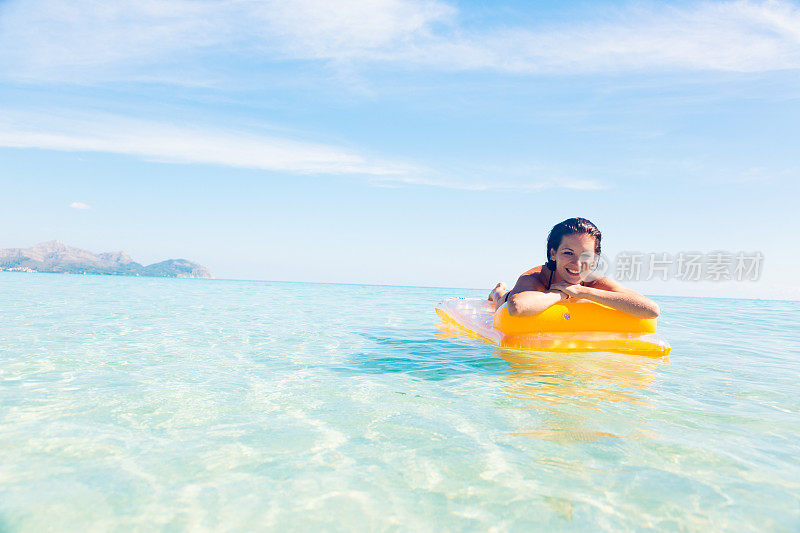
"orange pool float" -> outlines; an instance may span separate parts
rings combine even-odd
[[[502,347],[527,350],[562,352],[601,352],[632,353],[654,357],[666,357],[671,349],[670,345],[656,333],[656,320],[638,318],[600,304],[586,300],[564,301],[556,304],[536,315],[523,317],[511,316],[505,304],[495,312],[491,303],[485,300],[461,298],[446,298],[436,308],[436,312],[443,320],[454,323],[464,329]]]

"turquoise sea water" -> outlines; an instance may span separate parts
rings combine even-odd
[[[673,530],[800,531],[800,302],[660,297],[659,333],[674,347],[668,361],[614,354],[530,354],[499,349],[439,326],[433,307],[443,296],[484,296],[484,291],[397,287],[0,273],[0,531],[185,530],[509,530]]]

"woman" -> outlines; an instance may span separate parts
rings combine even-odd
[[[656,318],[661,310],[655,302],[607,277],[592,277],[591,270],[595,265],[601,250],[601,233],[594,224],[584,218],[571,218],[560,223],[552,228],[547,241],[547,263],[523,273],[513,288],[509,291],[503,282],[498,283],[489,296],[496,308],[507,302],[510,315],[527,316],[538,314],[561,300],[570,298],[591,300],[640,318]]]

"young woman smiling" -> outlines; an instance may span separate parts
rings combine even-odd
[[[497,308],[506,303],[510,314],[516,316],[528,316],[538,314],[561,300],[572,298],[590,300],[640,318],[656,318],[660,311],[656,303],[635,291],[626,288],[610,278],[597,276],[592,273],[601,252],[601,233],[593,223],[584,218],[572,218],[555,225],[550,232],[547,241],[547,263],[529,270],[521,275],[511,291],[501,282],[491,291],[489,298]]]

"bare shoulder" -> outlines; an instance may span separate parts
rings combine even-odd
[[[514,293],[526,291],[536,291],[545,292],[546,290],[545,286],[541,279],[543,266],[539,266],[531,269],[521,274],[515,286],[512,290]]]

